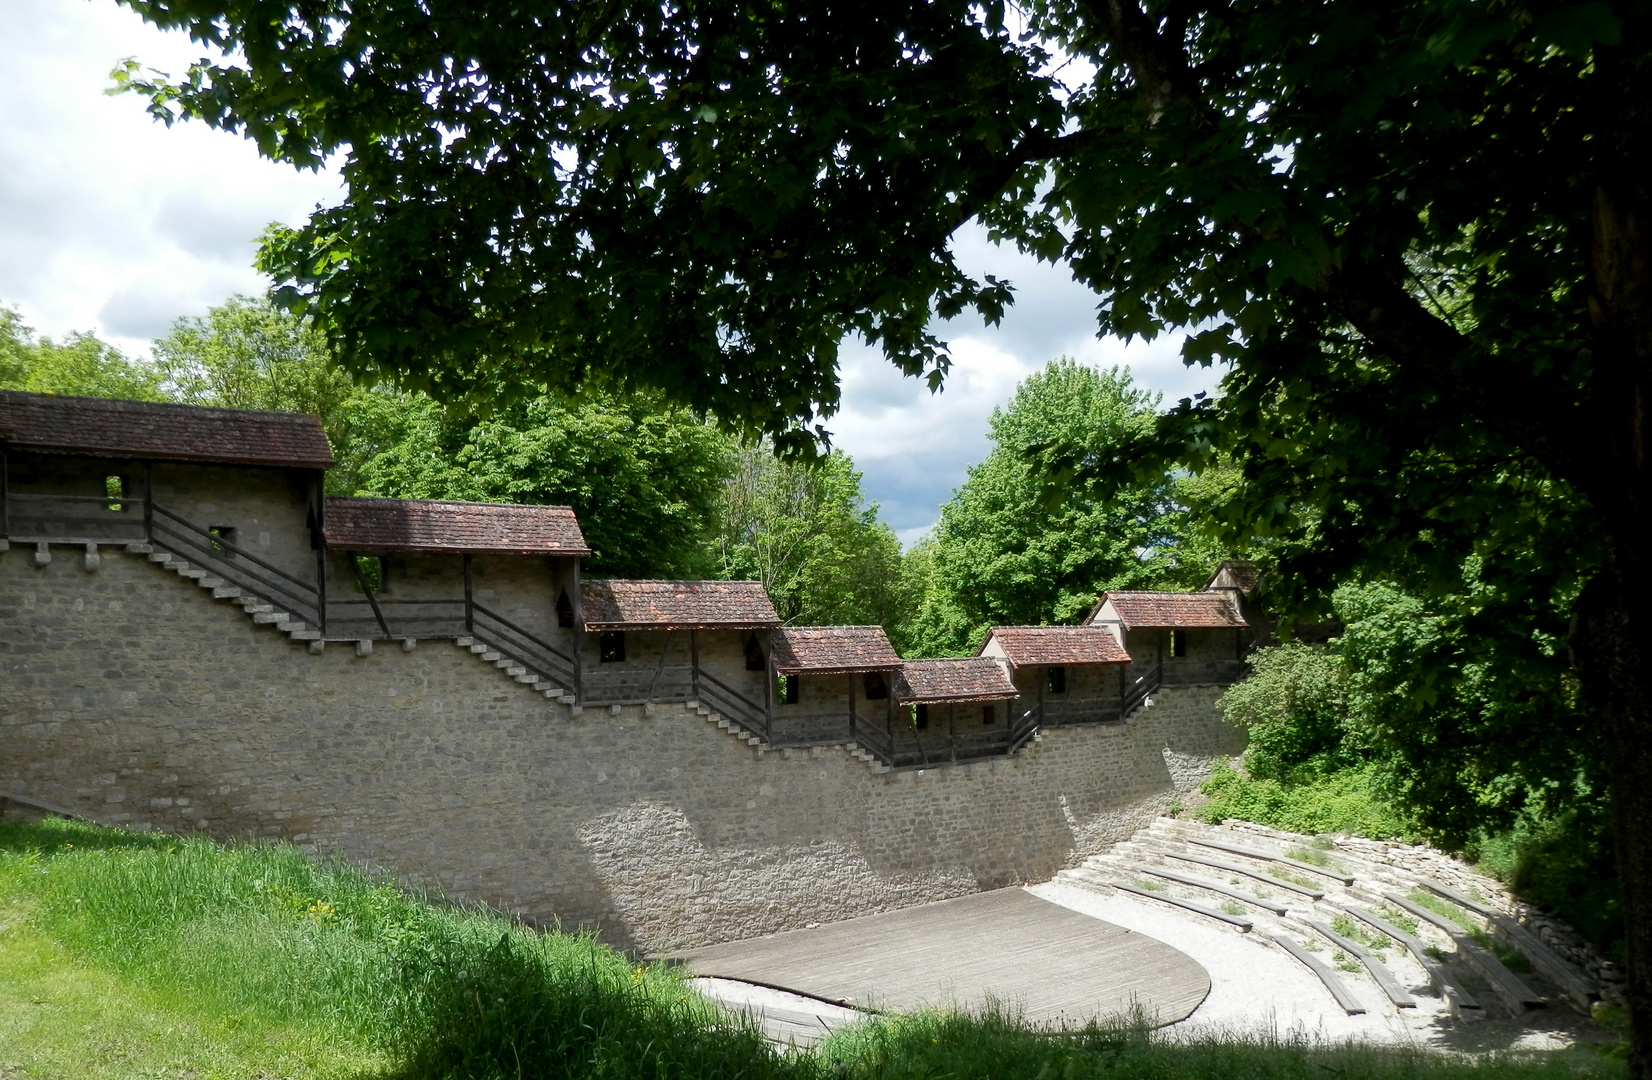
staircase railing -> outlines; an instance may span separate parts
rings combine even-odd
[[[751,734],[762,738],[766,742],[770,742],[772,733],[767,710],[701,668],[698,674],[700,699],[728,719],[736,723]]]
[[[1135,678],[1126,688],[1121,704],[1120,719],[1128,719],[1131,714],[1143,705],[1148,697],[1159,689],[1163,674],[1163,664],[1156,665]]]
[[[1035,704],[1025,710],[1020,716],[1013,719],[1009,734],[1009,747],[1007,753],[1012,754],[1017,752],[1036,735],[1042,726],[1042,706]]]
[[[320,591],[316,585],[298,578],[223,537],[197,525],[156,503],[152,508],[151,542],[172,554],[201,566],[212,574],[268,602],[291,609],[314,625],[321,625]]]
[[[864,747],[883,763],[892,766],[894,762],[894,748],[892,739],[887,731],[860,715],[858,711],[853,714],[855,722],[853,733],[853,741],[858,745]]]
[[[573,688],[574,659],[554,645],[483,605],[472,602],[473,625],[472,636],[512,660],[540,679],[553,682],[569,693]]]

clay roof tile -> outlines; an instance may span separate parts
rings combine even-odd
[[[781,674],[819,673],[823,674],[894,669],[901,667],[901,662],[881,626],[839,626],[835,627],[789,627],[777,631],[773,640],[773,660],[776,671]]]
[[[1011,664],[1016,667],[1081,665],[1086,664],[1129,663],[1131,659],[1109,631],[1097,626],[1019,626],[1015,627],[992,627],[978,652],[985,650],[989,642],[996,640]]]
[[[333,467],[335,463],[319,419],[308,414],[224,409],[185,405],[0,391],[0,442],[9,447],[51,453],[135,459],[325,469]]]
[[[569,507],[416,500],[329,497],[326,501],[326,541],[330,548],[366,552],[420,552],[579,556],[590,554],[573,511]]]
[[[582,583],[582,609],[584,626],[591,631],[605,631],[635,629],[743,628],[774,627],[781,623],[760,581],[678,581],[598,579]]]
[[[1102,607],[1109,602],[1127,630],[1143,628],[1205,629],[1212,628],[1242,628],[1248,625],[1229,596],[1219,591],[1196,593],[1143,592],[1109,592],[1103,594]]]
[[[1014,698],[1020,695],[998,662],[985,656],[955,659],[911,660],[902,664],[896,686],[896,700],[903,704],[982,701]]]

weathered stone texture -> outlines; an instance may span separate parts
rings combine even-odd
[[[1201,775],[1210,758],[1238,751],[1240,739],[1210,709],[1216,687],[1166,688],[1130,723],[1053,729],[1015,758],[928,770],[877,773],[839,747],[759,753],[680,706],[571,714],[447,642],[358,654],[333,644],[317,655],[138,557],[108,547],[95,574],[64,558],[39,567],[24,549],[0,555],[0,788],[67,807],[104,822],[232,836],[282,837],[322,852],[336,851],[534,920],[599,926],[615,943],[659,950],[759,934],[1040,878],[1128,835]]]

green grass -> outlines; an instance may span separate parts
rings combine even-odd
[[[32,825],[0,822],[0,1072],[7,1080],[169,1078],[196,1080],[499,1080],[503,1078],[885,1080],[951,1077],[1204,1080],[1240,1076],[1264,1080],[1510,1077],[1519,1080],[1621,1078],[1621,1063],[1583,1054],[1469,1057],[1249,1038],[1168,1040],[1130,1023],[1057,1032],[1031,1029],[1005,1009],[879,1018],[835,1034],[813,1053],[777,1053],[748,1023],[730,1018],[691,992],[676,969],[636,964],[585,936],[535,933],[485,911],[426,902],[345,866],[311,864],[290,847],[255,844],[230,846],[49,821]]]
[[[1343,937],[1360,944],[1382,955],[1382,951],[1394,944],[1384,935],[1344,914],[1339,914],[1334,916],[1330,925],[1335,932]]]

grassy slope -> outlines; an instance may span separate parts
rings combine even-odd
[[[221,848],[208,842],[124,833],[50,820],[36,825],[0,824],[0,1075],[7,1079],[112,1077],[407,1078],[436,1077],[725,1078],[804,1080],[940,1077],[1268,1078],[1342,1076],[1355,1080],[1407,1077],[1618,1077],[1617,1063],[1580,1055],[1483,1060],[1295,1044],[1169,1044],[1140,1031],[1093,1028],[1059,1038],[1028,1031],[1008,1016],[925,1015],[864,1024],[834,1037],[815,1054],[777,1055],[745,1024],[732,1022],[692,994],[665,967],[638,967],[585,937],[534,934],[488,913],[427,904],[346,868],[315,867],[290,848],[262,845]]]

